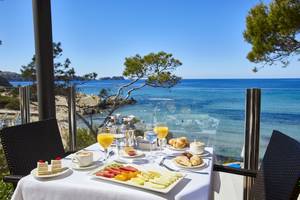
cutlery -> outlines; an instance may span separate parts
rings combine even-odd
[[[114,155],[114,151],[112,149],[108,154],[107,158],[106,159],[108,159],[112,156]],[[104,161],[105,159],[103,157],[102,159],[100,158],[96,161]]]
[[[114,160],[115,162],[123,164],[131,164],[131,162],[126,160],[121,159],[118,159]]]
[[[173,158],[177,157],[172,155],[168,155],[164,157],[163,157],[159,164],[160,166],[164,161],[166,159]]]
[[[100,149],[95,150],[97,149],[88,149],[84,148],[80,151],[93,151],[98,152],[96,151],[104,152],[104,150]]]

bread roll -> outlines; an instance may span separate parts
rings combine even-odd
[[[191,164],[192,166],[196,166],[202,164],[203,162],[202,158],[197,155],[193,155],[190,159]]]
[[[168,143],[175,148],[180,149],[182,149],[188,146],[189,144],[189,142],[187,138],[185,137],[178,137],[180,138],[176,138],[170,139]]]
[[[177,148],[181,149],[185,147],[186,145],[187,144],[183,141],[179,139],[177,139],[175,144],[175,148]]]
[[[175,159],[176,162],[181,165],[190,167],[191,165],[191,163],[189,159],[185,156],[177,156]]]
[[[176,145],[175,144],[176,139],[172,138],[173,139],[170,139],[168,143],[172,146]]]

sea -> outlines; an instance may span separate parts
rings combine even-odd
[[[132,97],[137,100],[137,104],[125,106],[114,112],[124,115],[134,115],[145,124],[150,125],[156,123],[162,123],[167,124],[171,133],[175,136],[184,136],[188,137],[190,141],[199,140],[203,141],[209,146],[213,146],[216,153],[221,156],[230,157],[240,160],[244,145],[245,133],[245,97],[247,88],[261,88],[262,93],[261,98],[260,148],[260,157],[263,156],[273,130],[278,130],[300,141],[300,79],[183,79],[180,83],[171,88],[156,88],[146,87],[132,93]],[[101,89],[107,89],[112,94],[121,86],[129,82],[126,80],[102,80],[100,81],[76,82],[78,92],[97,95]],[[13,86],[30,84],[27,82],[12,82]],[[100,123],[102,116],[94,116],[95,123]]]

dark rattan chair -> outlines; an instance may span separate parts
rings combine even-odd
[[[243,169],[235,169],[224,166],[218,165],[214,165],[214,170],[219,171],[242,175],[245,176],[256,177],[254,184],[250,192],[251,199],[258,200],[282,200],[297,199],[299,194],[300,162],[300,143],[293,139],[283,134],[278,131],[273,131],[270,141],[260,167],[260,168],[257,172]]]
[[[49,161],[58,157],[63,157],[68,154],[64,150],[60,134],[56,119],[51,119],[47,120],[41,121],[15,126],[2,129],[0,135],[1,141],[10,172],[9,176],[4,177],[3,181],[13,183],[15,186],[22,176],[28,175],[36,166],[37,160],[42,160]]]

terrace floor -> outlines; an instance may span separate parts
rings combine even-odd
[[[218,191],[214,191],[214,200],[239,200],[243,199],[243,177],[241,176],[227,173],[219,172],[215,172],[215,178],[214,182],[215,184],[215,188],[220,188],[218,189],[214,189]],[[218,187],[218,183],[221,183],[220,187]],[[218,175],[219,173],[219,177]]]
[[[214,191],[214,200],[239,200],[243,199],[243,177],[241,176],[227,173],[219,172],[214,172],[219,174],[219,176],[217,176],[215,173],[215,179],[214,182],[217,183],[220,182],[221,184],[220,190],[218,192]],[[219,181],[216,177],[218,177],[221,179]],[[218,188],[217,184],[215,186],[215,188]],[[300,196],[299,195],[298,200],[300,200]]]

